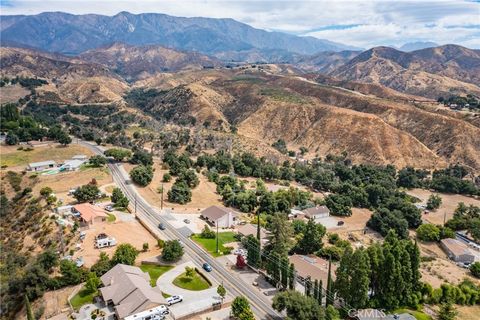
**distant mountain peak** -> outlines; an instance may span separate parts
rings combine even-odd
[[[46,51],[67,54],[76,54],[100,47],[115,42],[123,42],[131,45],[140,46],[153,44],[182,50],[195,51],[211,55],[227,52],[234,52],[257,49],[261,51],[268,50],[281,50],[296,54],[313,54],[323,51],[342,51],[356,48],[330,41],[318,39],[313,37],[302,37],[279,32],[270,32],[252,27],[232,19],[221,19],[194,17],[190,18],[176,17],[158,13],[147,13],[133,14],[129,12],[123,11],[113,16],[108,16],[92,14],[86,15],[74,15],[61,12],[51,12],[28,16],[0,16],[1,20],[8,20],[8,24],[2,21],[1,38],[3,42],[17,43],[21,45],[33,47]]]
[[[415,42],[411,42],[403,44],[403,45],[398,49],[405,52],[409,52],[423,49],[427,48],[436,47],[438,46],[438,44],[434,42],[428,41],[419,41]]]

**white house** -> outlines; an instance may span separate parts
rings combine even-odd
[[[52,160],[47,160],[49,161],[46,161],[30,163],[27,168],[28,171],[42,171],[56,167],[56,162]]]
[[[214,226],[217,226],[223,228],[230,228],[234,226],[238,223],[238,213],[228,208],[217,206],[210,206],[202,211],[200,217],[204,219],[208,222]]]
[[[60,168],[61,171],[75,171],[79,169],[80,167],[80,166],[86,161],[73,159],[74,160],[67,160]]]
[[[305,209],[302,211],[304,212],[306,217],[310,219],[314,219],[315,220],[328,217],[330,216],[330,212],[328,208],[325,206],[315,206],[317,207],[313,207]]]

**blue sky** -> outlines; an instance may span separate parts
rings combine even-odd
[[[366,48],[381,45],[391,45],[400,46],[406,42],[425,41],[433,41],[439,44],[454,43],[473,48],[480,48],[480,2],[459,0],[455,1],[397,1],[379,1],[375,0],[351,1],[338,0],[322,1],[249,1],[223,1],[201,0],[196,1],[166,0],[147,0],[125,1],[103,0],[99,1],[83,0],[0,0],[2,14],[34,14],[46,11],[61,11],[79,14],[92,13],[113,15],[121,11],[128,11],[133,13],[152,12],[164,13],[177,16],[198,16],[218,18],[232,18],[259,28],[321,38]]]

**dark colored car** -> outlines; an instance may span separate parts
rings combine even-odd
[[[207,263],[204,263],[203,266],[202,266],[205,271],[210,272],[212,271],[212,267]]]
[[[158,226],[159,229],[161,230],[165,230],[166,228],[166,226],[162,223],[161,222]]]

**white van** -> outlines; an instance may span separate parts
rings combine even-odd
[[[115,238],[107,237],[109,238],[105,238],[97,239],[95,243],[95,248],[99,249],[102,248],[111,247],[116,245],[117,244]]]

